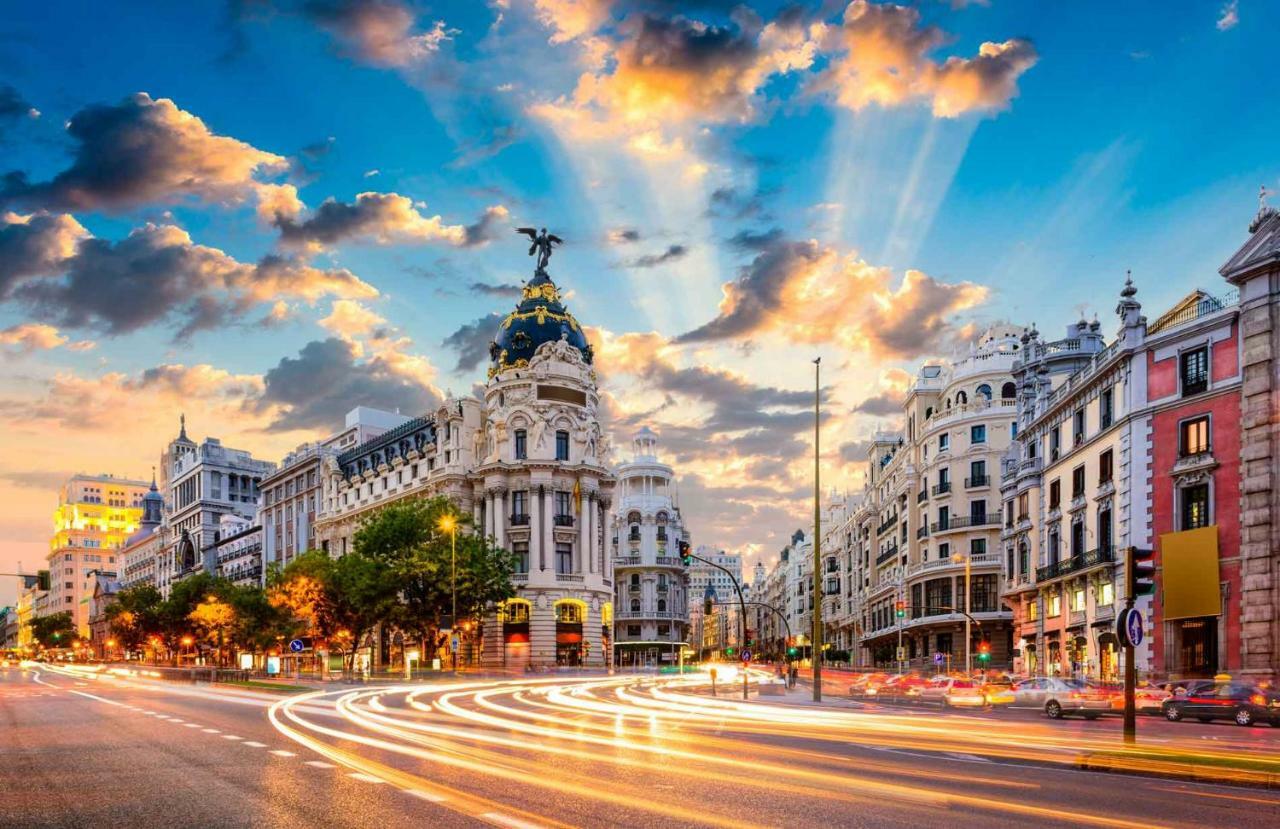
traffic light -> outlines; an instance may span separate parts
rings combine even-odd
[[[694,560],[691,551],[690,543],[683,540],[679,542],[679,550],[683,566],[691,566]]]
[[[977,657],[980,662],[985,663],[989,661],[991,656],[991,649],[990,642],[984,640],[978,643],[978,650]]]
[[[1150,595],[1155,592],[1155,576],[1154,551],[1150,549],[1131,548],[1127,552],[1126,564],[1128,597],[1131,600],[1140,596]]]
[[[731,646],[724,648],[724,656],[731,658],[735,655],[735,648]]]
[[[895,604],[895,614],[897,618],[904,618],[906,615],[906,603],[903,601],[897,601]]]
[[[703,612],[704,616],[710,616],[713,612],[713,602],[711,596],[704,596]]]

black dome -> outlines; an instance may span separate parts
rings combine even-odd
[[[523,298],[514,311],[503,320],[490,347],[491,361],[490,376],[504,370],[526,366],[539,346],[564,339],[579,350],[589,364],[592,360],[592,351],[578,322],[567,310],[561,301],[558,290],[545,270],[539,270],[523,289]]]

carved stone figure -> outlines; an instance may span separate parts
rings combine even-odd
[[[553,245],[562,244],[563,240],[557,236],[548,234],[545,227],[538,231],[531,227],[515,228],[517,233],[525,234],[530,238],[532,243],[528,252],[529,256],[537,255],[535,273],[544,271],[548,264],[553,250]]]

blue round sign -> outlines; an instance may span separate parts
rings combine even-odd
[[[1136,647],[1143,641],[1144,633],[1144,624],[1141,612],[1137,609],[1129,608],[1122,611],[1118,619],[1117,632],[1123,644]]]
[[[292,652],[300,652],[304,650],[306,644],[300,639],[294,639],[289,642],[289,647]]]
[[[745,663],[749,663],[752,659],[752,652],[748,649],[743,649],[741,653],[741,661]]]

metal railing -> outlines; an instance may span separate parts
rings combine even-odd
[[[570,527],[574,525],[574,516],[565,514],[563,515],[553,515],[553,521],[555,526]]]
[[[937,484],[930,488],[931,494],[936,496],[942,494],[947,493],[951,491],[951,483],[948,481]]]
[[[529,523],[529,514],[514,514],[510,516],[510,524],[513,526],[527,526]]]
[[[1037,568],[1037,581],[1041,582],[1068,575],[1102,564],[1114,562],[1114,547],[1105,547],[1088,551],[1080,555],[1070,557],[1061,561]]]
[[[986,475],[980,475],[971,477],[965,479],[965,484],[966,488],[986,487],[990,481],[990,477]]]
[[[998,525],[999,517],[997,513],[983,513],[966,516],[951,517],[946,521],[934,522],[931,526],[931,532],[941,532],[990,525]]]
[[[1238,291],[1232,290],[1219,297],[1206,295],[1193,305],[1186,307],[1174,313],[1167,314],[1154,321],[1147,329],[1147,335],[1152,336],[1164,330],[1223,310],[1238,303],[1239,299]]]

